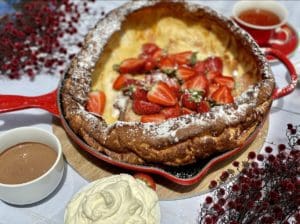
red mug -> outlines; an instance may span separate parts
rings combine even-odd
[[[277,2],[272,0],[273,1],[239,1],[234,5],[233,10],[233,18],[236,23],[250,34],[260,46],[268,46],[272,44],[276,44],[281,45],[286,44],[289,40],[291,35],[289,30],[282,28],[282,27],[286,22],[288,14],[287,9]],[[251,23],[245,21],[240,18],[240,14],[248,10],[265,10],[270,12],[274,14],[279,17],[279,22],[274,25],[259,25]],[[273,35],[276,33],[284,33],[285,40],[275,38],[279,35]]]

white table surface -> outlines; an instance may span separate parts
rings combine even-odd
[[[89,183],[68,165],[66,165],[65,175],[58,188],[46,199],[36,204],[25,206],[13,206],[0,201],[0,223],[3,224],[56,224],[63,223],[64,208],[74,193],[76,193],[80,188]],[[295,91],[288,96],[274,101],[270,114],[270,122],[268,135],[265,144],[275,145],[279,143],[286,142],[285,132],[287,123],[300,124],[300,88],[298,84]],[[164,224],[191,224],[196,223],[199,207],[205,195],[200,195],[195,197],[177,200],[167,201],[160,201],[162,218],[161,223]],[[33,82],[25,77],[20,80],[10,80],[6,79],[0,75],[0,94],[15,94],[31,96],[40,95],[49,92],[57,87],[60,77],[43,74],[40,74]],[[52,120],[52,116],[48,113],[39,109],[28,109],[15,112],[0,114],[0,133],[13,128],[24,126],[34,126],[42,128],[52,132],[51,124]],[[296,30],[300,31],[300,22],[299,17],[300,5],[300,1],[279,1],[288,8],[289,14],[288,21]],[[231,16],[231,11],[234,1],[192,1],[197,3],[207,5],[227,16]],[[272,64],[272,69],[275,75],[276,81],[279,87],[286,85],[288,79],[284,66],[277,64]],[[102,1],[96,0],[96,4],[107,11],[123,3],[125,1]],[[300,54],[299,50],[291,57],[291,61],[297,65],[299,72],[300,68]]]

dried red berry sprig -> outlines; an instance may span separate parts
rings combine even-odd
[[[21,5],[21,10],[14,14],[6,17],[2,19],[0,27],[0,74],[15,79],[19,78],[23,75],[27,75],[32,78],[43,70],[47,73],[53,74],[60,67],[60,73],[64,73],[64,66],[69,60],[70,54],[68,54],[68,50],[62,42],[62,38],[67,35],[71,36],[77,33],[77,24],[82,14],[89,11],[87,1],[76,1],[73,3],[68,0],[56,1],[58,0],[40,0],[38,1],[30,1]]]
[[[264,154],[257,154],[251,151],[248,155],[248,160],[241,163],[234,161],[233,165],[239,173],[236,177],[233,170],[225,171],[222,173],[218,181],[211,181],[210,186],[212,193],[206,197],[204,202],[201,206],[198,222],[207,224],[218,223],[232,224],[245,223],[300,223],[300,214],[299,210],[300,200],[300,181],[299,177],[300,171],[300,150],[295,147],[300,145],[299,134],[297,140],[293,139],[292,145],[289,141],[291,148],[287,148],[284,144],[279,144],[276,154],[271,146],[266,146]],[[289,137],[293,128],[299,128],[299,126],[289,126],[288,125]],[[297,134],[293,130],[293,135]]]

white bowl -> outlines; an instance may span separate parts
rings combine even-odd
[[[46,144],[57,152],[57,157],[54,163],[50,169],[45,173],[41,176],[31,181],[19,184],[6,184],[0,183],[0,199],[9,203],[14,204],[21,205],[30,204],[41,200],[45,198],[52,192],[53,192],[60,182],[62,178],[64,170],[64,162],[62,152],[61,145],[59,141],[55,135],[44,130],[38,128],[32,127],[22,127],[20,128],[12,129],[0,135],[0,153],[9,148],[15,145],[25,142],[34,142]]]

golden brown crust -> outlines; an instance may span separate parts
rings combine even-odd
[[[272,102],[272,94],[274,87],[274,80],[266,60],[251,37],[230,21],[207,8],[180,2],[172,2],[166,3],[158,1],[144,2],[131,2],[113,11],[92,30],[87,37],[82,51],[75,57],[61,87],[62,110],[65,118],[74,132],[80,136],[93,148],[109,156],[113,159],[135,164],[156,163],[175,166],[193,163],[216,152],[229,150],[242,145],[245,141],[263,120],[268,113]],[[120,22],[125,21],[127,16],[131,13],[143,9],[151,10],[151,7],[164,7],[168,4],[167,9],[183,10],[191,16],[195,14],[197,18],[204,18],[217,24],[235,39],[233,45],[239,44],[243,49],[242,57],[254,63],[258,81],[255,85],[251,86],[239,96],[235,98],[235,104],[214,107],[209,113],[192,115],[186,115],[168,120],[160,124],[144,124],[137,122],[125,122],[119,121],[109,126],[103,118],[90,113],[85,110],[86,99],[91,85],[91,73],[109,37],[116,32],[119,28],[113,19],[119,18]],[[107,29],[110,25],[116,25],[111,30]],[[102,38],[94,37],[103,34]]]

